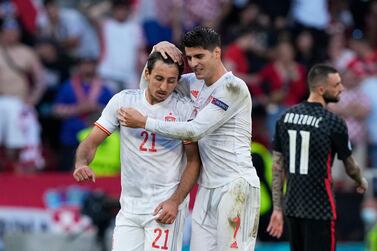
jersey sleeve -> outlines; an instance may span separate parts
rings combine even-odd
[[[343,160],[350,156],[352,153],[351,144],[349,140],[347,125],[343,119],[338,118],[334,127],[331,133],[331,137],[333,145],[337,154],[338,154],[338,159]]]
[[[117,118],[117,112],[120,107],[121,107],[120,102],[122,94],[120,92],[112,97],[108,103],[105,107],[99,119],[95,122],[95,126],[96,126],[102,130],[107,134],[109,135],[119,127],[119,122]]]
[[[148,118],[146,124],[146,129],[165,136],[175,138],[192,141],[197,141],[207,134],[212,132],[221,126],[236,114],[236,113],[240,107],[246,105],[247,101],[251,106],[251,100],[246,85],[244,86],[238,83],[230,82],[219,87],[215,90],[209,103],[197,114],[196,118],[188,122],[181,122],[171,123],[159,120]]]

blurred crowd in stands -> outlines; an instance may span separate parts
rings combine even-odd
[[[275,121],[285,109],[305,99],[307,95],[306,72],[315,63],[326,62],[332,64],[341,72],[345,88],[340,103],[331,105],[330,109],[345,118],[350,131],[351,141],[357,160],[362,167],[377,167],[377,79],[377,0],[318,0],[314,1],[298,0],[164,0],[0,0],[0,142],[2,146],[0,157],[0,170],[27,173],[42,170],[71,171],[75,150],[80,140],[79,133],[90,127],[112,95],[125,88],[138,88],[139,78],[148,54],[155,43],[167,40],[179,45],[182,34],[197,25],[213,26],[223,37],[223,58],[227,68],[246,81],[253,99],[253,139],[270,149]],[[342,170],[333,172],[338,185],[344,190],[352,187],[342,175]]]

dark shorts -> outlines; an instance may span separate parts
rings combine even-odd
[[[318,220],[306,219],[291,217],[287,217],[288,234],[290,243],[291,250],[294,251],[336,251],[335,226],[335,220]]]

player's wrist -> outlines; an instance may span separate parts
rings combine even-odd
[[[274,211],[280,211],[281,213],[282,209],[283,211],[282,206],[278,205],[274,205],[273,208]]]
[[[76,163],[74,169],[75,170],[81,169],[82,168],[87,167],[87,164],[81,163]]]

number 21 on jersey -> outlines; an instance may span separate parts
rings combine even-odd
[[[298,139],[297,134],[298,136],[298,132],[301,138],[300,157],[299,162],[299,174],[304,175],[308,175],[309,155],[310,135],[310,131],[304,131],[288,130],[289,138],[289,172],[294,174],[295,173],[296,161],[296,147]]]
[[[140,145],[139,146],[139,150],[143,152],[157,152],[156,145],[156,134],[154,133],[150,133],[146,131],[142,131],[140,134],[142,141]]]

